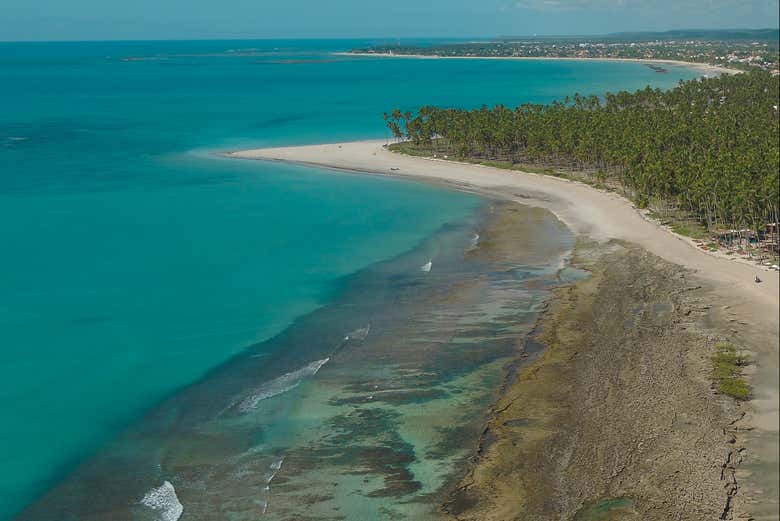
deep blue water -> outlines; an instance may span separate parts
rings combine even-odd
[[[0,406],[0,519],[9,518],[160,401],[253,344],[284,330],[294,319],[328,303],[352,273],[415,248],[444,225],[464,221],[482,204],[477,197],[391,179],[378,179],[275,164],[219,159],[212,152],[243,147],[385,137],[381,113],[395,107],[413,109],[424,104],[470,107],[499,103],[546,102],[572,94],[669,85],[696,75],[686,68],[670,67],[670,74],[658,74],[641,64],[523,61],[420,60],[343,57],[329,54],[367,42],[313,41],[250,41],[66,43],[0,43]]]

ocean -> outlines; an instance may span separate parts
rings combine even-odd
[[[662,75],[639,63],[384,59],[332,55],[370,41],[300,41],[243,41],[0,43],[0,405],[0,519],[178,519],[206,519],[216,511],[220,519],[303,518],[302,507],[316,518],[362,519],[429,514],[472,445],[479,421],[553,283],[574,238],[544,211],[507,209],[473,195],[405,181],[218,157],[217,152],[242,148],[387,137],[381,114],[395,107],[410,111],[425,104],[465,107],[551,101],[578,92],[586,94],[651,86],[666,88],[697,75],[691,68],[672,66]]]

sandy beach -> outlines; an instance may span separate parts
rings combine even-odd
[[[353,172],[406,177],[548,209],[576,233],[602,244],[617,240],[632,244],[674,266],[682,267],[708,291],[701,297],[708,319],[720,335],[748,350],[754,363],[749,378],[754,390],[754,399],[742,410],[746,413],[738,419],[737,443],[744,446],[744,462],[734,472],[740,484],[739,502],[757,519],[777,519],[778,462],[778,274],[753,265],[708,254],[694,247],[690,241],[676,235],[648,220],[627,200],[613,193],[597,190],[581,183],[545,176],[452,161],[405,156],[388,151],[383,140],[359,142],[251,150],[227,153],[230,158],[282,161]],[[761,283],[753,282],[756,275],[762,279]]]
[[[533,61],[546,60],[573,61],[596,61],[631,62],[649,64],[664,64],[690,67],[699,71],[704,75],[733,74],[741,73],[741,71],[716,65],[678,60],[660,59],[616,58],[550,57],[501,56],[447,56],[412,54],[342,52],[333,54],[341,56],[378,57],[389,58],[439,59],[464,59],[487,60],[529,60]]]

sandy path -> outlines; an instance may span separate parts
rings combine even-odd
[[[768,271],[752,265],[708,254],[697,249],[688,241],[645,219],[630,202],[616,194],[597,190],[583,184],[558,178],[451,161],[405,156],[388,151],[383,147],[384,141],[362,141],[346,143],[249,150],[225,154],[236,158],[284,161],[349,171],[406,177],[453,186],[459,189],[507,198],[529,205],[543,207],[553,212],[574,231],[601,241],[615,238],[633,242],[664,259],[692,270],[714,288],[719,301],[727,303],[728,313],[745,333],[740,335],[751,348],[756,364],[751,380],[755,393],[749,422],[755,428],[754,436],[763,442],[753,444],[753,459],[763,464],[778,462],[778,449],[776,441],[778,433],[778,338],[779,320],[778,293],[780,289],[778,273]],[[777,475],[761,476],[755,475],[745,478],[759,481],[754,488],[762,488],[772,502],[777,500],[778,488]],[[757,275],[763,280],[759,285],[753,281]]]

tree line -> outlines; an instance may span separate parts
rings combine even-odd
[[[470,110],[424,106],[414,114],[396,109],[385,115],[386,124],[396,138],[406,140],[427,155],[451,155],[461,159],[498,161],[514,164],[548,165],[585,172],[597,182],[616,184],[641,207],[660,199],[692,214],[710,229],[747,228],[757,231],[778,220],[778,173],[780,166],[778,103],[779,79],[768,72],[755,70],[748,73],[685,81],[670,90],[646,88],[635,92],[607,93],[604,97],[575,95],[547,105],[523,104],[513,109],[500,105]]]

